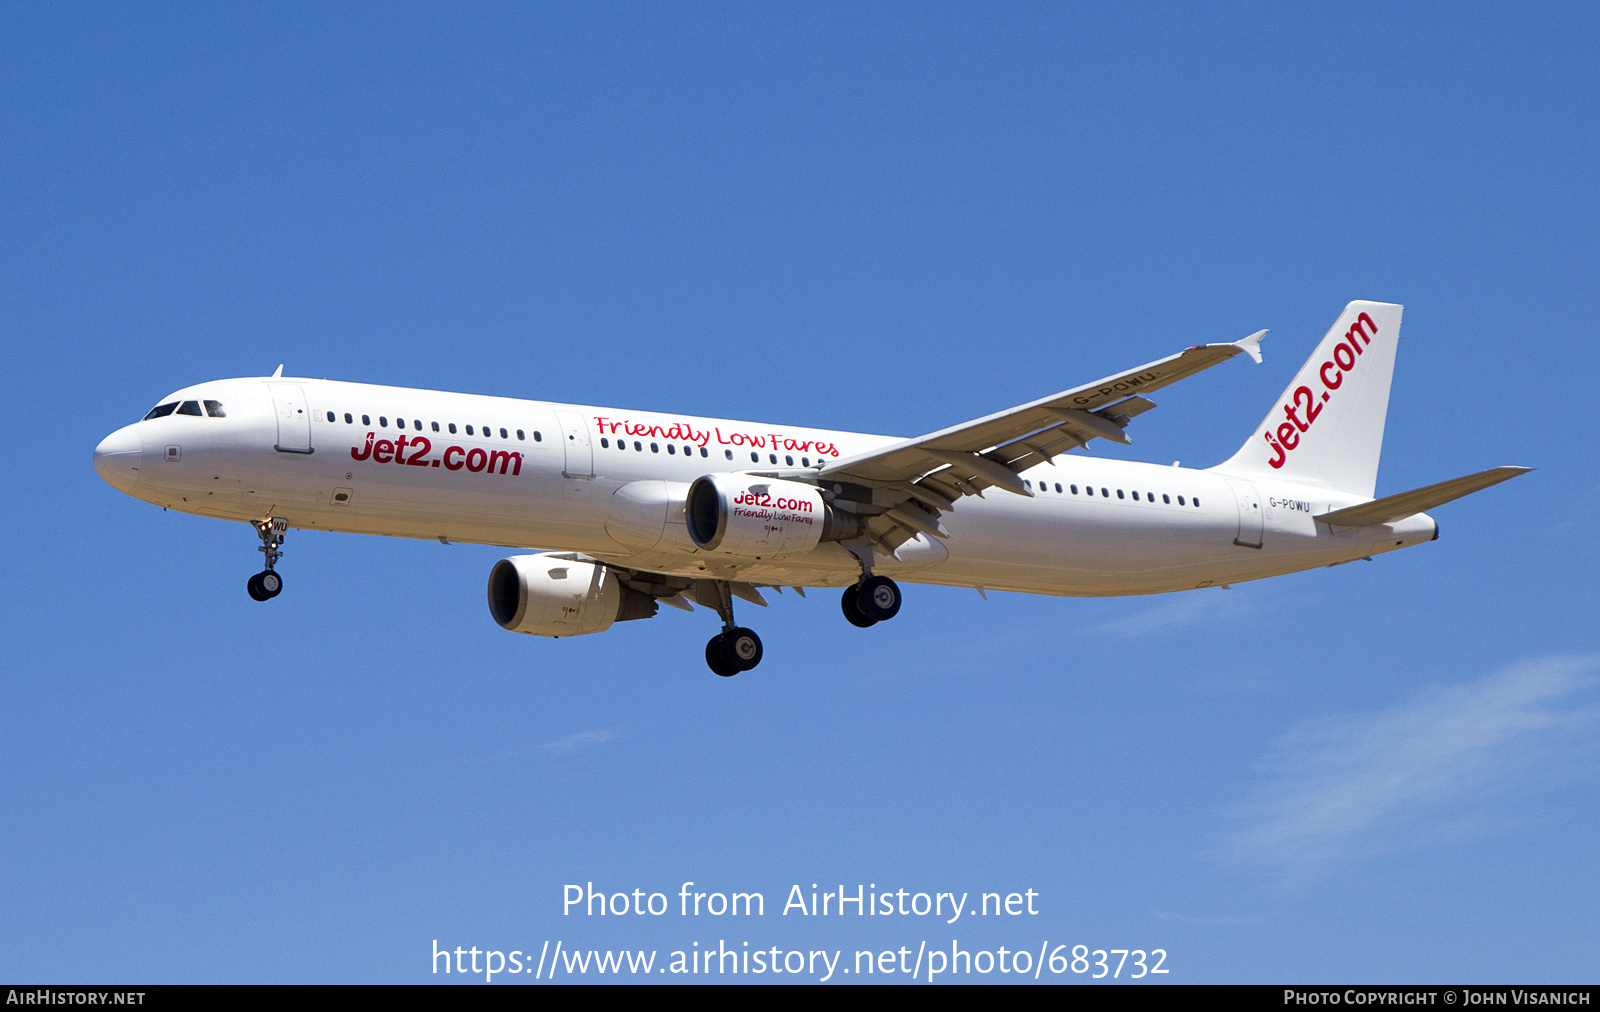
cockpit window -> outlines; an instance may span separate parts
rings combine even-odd
[[[205,400],[204,403],[207,415],[214,418],[219,418],[226,417],[225,411],[221,403],[215,400]]]
[[[149,413],[144,417],[144,421],[165,416],[171,414],[178,406],[178,402],[170,402],[170,403],[159,405],[151,409]]]
[[[184,401],[175,412],[180,415],[202,416],[202,411],[198,401]]]

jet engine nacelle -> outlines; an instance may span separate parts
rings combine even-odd
[[[622,585],[614,572],[602,564],[576,560],[551,553],[509,557],[495,564],[488,581],[488,602],[492,617],[503,628],[515,632],[556,638],[603,632],[615,622],[652,617],[658,609],[654,598]]]
[[[705,474],[689,486],[684,517],[691,540],[703,550],[746,558],[773,559],[810,552],[822,541],[837,541],[861,532],[860,520],[829,507],[816,487],[802,483],[735,473]]]

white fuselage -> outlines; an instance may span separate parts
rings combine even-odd
[[[622,486],[643,482],[684,483],[718,470],[798,473],[896,442],[893,437],[321,380],[272,378],[215,381],[177,391],[167,402],[217,402],[224,417],[172,413],[126,426],[102,442],[94,462],[108,482],[131,495],[175,510],[239,521],[285,518],[291,527],[568,551],[650,572],[778,585],[845,586],[859,578],[860,565],[834,542],[781,561],[744,560],[699,550],[683,532],[681,507],[655,545],[625,533],[640,508]],[[1072,596],[1147,594],[1221,585],[1345,562],[1433,539],[1437,528],[1424,513],[1390,525],[1333,529],[1312,516],[1365,500],[1326,488],[1234,478],[1212,471],[1108,460],[1073,454],[1024,473],[1033,498],[990,489],[985,498],[967,497],[942,519],[948,540],[920,536],[877,564],[877,571],[912,582]]]

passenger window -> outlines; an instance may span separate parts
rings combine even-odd
[[[1176,498],[1178,498],[1178,504],[1181,506],[1186,504],[1184,496],[1180,495]]]
[[[361,416],[362,420],[362,424],[365,426],[371,426],[371,420],[369,415],[364,414]]]
[[[1201,505],[1197,496],[1193,500],[1193,506],[1197,508]]]
[[[331,411],[326,412],[326,418],[329,423],[335,422],[336,418],[335,413]]]
[[[492,431],[491,427],[487,426],[482,426],[482,434],[486,439],[492,435]]]
[[[1132,497],[1135,501],[1139,501],[1139,494],[1136,490],[1131,493]]]
[[[700,449],[700,454],[702,458],[709,457],[708,449],[702,446]]]
[[[202,416],[202,411],[197,401],[184,401],[175,413],[182,415]]]
[[[633,447],[636,452],[642,452],[643,448],[641,442],[636,440],[633,444]]]
[[[388,423],[386,416],[379,416],[379,421],[380,427],[387,427]]]
[[[166,404],[157,406],[151,409],[143,419],[148,420],[165,416],[170,414],[178,407],[177,402],[173,402]]]
[[[651,452],[655,453],[659,453],[659,445],[653,441],[650,445],[651,447]]]
[[[759,455],[755,452],[751,452],[751,458],[752,462],[759,463]]]
[[[1031,489],[1032,485],[1030,480],[1024,479],[1024,483],[1025,487]]]
[[[474,434],[474,427],[469,424],[465,426],[465,433],[470,436]]]
[[[525,441],[526,437],[525,438],[524,430],[520,429],[516,430],[517,434],[517,439],[520,441]]]
[[[777,458],[776,454],[769,454],[770,462],[775,465],[777,462]]]
[[[501,439],[508,439],[508,433],[506,429],[502,427],[499,431]]]
[[[1164,504],[1170,504],[1171,502],[1170,496],[1167,494],[1163,494],[1162,499]]]
[[[785,462],[786,466],[793,466],[793,459],[792,455],[785,455]]]
[[[810,462],[808,457],[803,456],[801,459],[803,467],[810,467]]]
[[[412,421],[414,430],[419,432],[423,430],[423,424],[420,419],[416,419]]]
[[[1063,491],[1061,483],[1055,483],[1054,488],[1055,492],[1059,494]]]
[[[602,448],[610,448],[609,440],[605,437],[601,437],[600,444]]]
[[[541,433],[539,430],[535,430],[533,434],[535,442],[542,442],[542,437]]]
[[[1117,498],[1121,499],[1125,498],[1123,490],[1119,488],[1117,491]]]
[[[457,427],[455,423],[447,423],[447,429],[450,434],[456,434],[457,431]]]
[[[204,403],[207,413],[210,417],[219,418],[226,417],[226,413],[220,402],[213,400],[205,400]],[[330,415],[330,421],[332,420]]]
[[[406,428],[406,420],[402,418],[396,418],[396,424],[397,428],[403,430]]]
[[[676,455],[676,448],[675,444],[667,444],[667,451],[669,454]]]
[[[1078,493],[1078,487],[1074,484],[1069,486],[1072,494],[1077,495]]]
[[[1104,487],[1100,488],[1100,493],[1102,497],[1109,497],[1109,491]]]
[[[348,412],[344,414],[344,420],[346,424],[353,424],[353,416]]]
[[[726,459],[730,461],[733,459],[733,453],[731,449],[726,449],[725,452]]]
[[[1094,490],[1092,486],[1085,486],[1085,493],[1090,496],[1094,496]]]
[[[440,432],[440,425],[436,420],[430,423],[431,427],[431,431],[436,433]]]

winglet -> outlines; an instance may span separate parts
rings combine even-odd
[[[270,378],[281,378],[283,370],[283,364],[280,364]],[[1259,361],[1259,354],[1258,359]]]
[[[1263,359],[1260,347],[1260,341],[1269,332],[1264,329],[1253,334],[1237,342],[1234,342],[1234,346],[1239,348],[1251,357],[1255,363],[1261,364]]]

